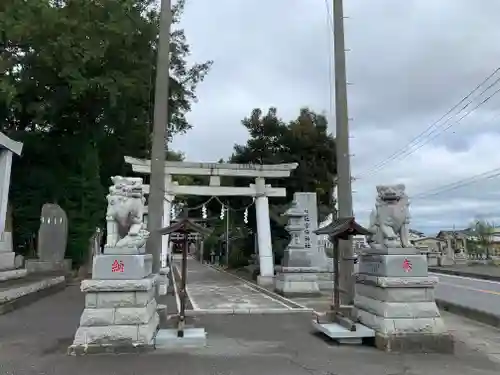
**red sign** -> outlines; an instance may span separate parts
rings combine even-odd
[[[406,258],[403,262],[403,266],[402,266],[404,271],[408,273],[409,272],[412,270],[412,265],[411,261],[410,261],[407,259]]]
[[[123,261],[114,260],[114,261],[111,267],[112,273],[118,272],[123,273],[124,271],[124,265]]]

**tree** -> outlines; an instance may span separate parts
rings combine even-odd
[[[471,232],[470,234],[472,239],[469,242],[469,246],[471,251],[477,254],[485,254],[487,259],[491,259],[490,253],[491,247],[493,240],[494,226],[490,223],[485,220],[475,220],[471,226]]]
[[[70,236],[78,240],[69,242],[70,252],[77,262],[80,254],[95,227],[103,220],[104,192],[110,184],[110,176],[130,173],[123,161],[123,155],[147,157],[150,148],[155,69],[159,24],[159,15],[155,0],[32,0],[28,1],[6,0],[0,3],[1,46],[0,59],[0,129],[13,138],[25,142],[24,156],[14,162],[11,195],[13,202],[13,216],[17,227],[23,228],[14,236],[18,246],[37,229],[41,205],[48,201],[58,201],[67,212],[70,222]],[[183,30],[173,29],[171,36],[171,61],[169,103],[169,135],[187,131],[190,127],[185,116],[196,97],[195,90],[209,69],[211,62],[189,65],[186,58],[190,51]],[[173,8],[174,27],[179,21],[186,0],[179,0]],[[37,198],[28,201],[27,196]]]
[[[249,139],[245,145],[235,145],[231,161],[237,163],[271,164],[296,162],[300,165],[288,178],[269,181],[278,186],[284,186],[287,190],[286,200],[279,200],[273,199],[270,206],[271,226],[273,238],[273,249],[278,252],[276,257],[278,261],[281,252],[288,242],[288,234],[284,228],[285,221],[280,215],[285,211],[295,192],[317,192],[320,220],[324,219],[331,209],[331,198],[332,188],[336,174],[336,156],[335,139],[328,131],[326,118],[306,108],[301,109],[297,118],[287,123],[278,117],[277,108],[270,108],[265,115],[260,109],[254,109],[249,117],[245,118],[242,122],[249,132]],[[251,225],[255,231],[255,214],[249,215]],[[235,179],[236,184],[248,185],[248,181]],[[240,198],[240,206],[243,203]]]

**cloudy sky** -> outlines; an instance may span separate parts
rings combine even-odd
[[[500,87],[500,82],[478,97],[488,84],[483,85],[466,109],[460,112],[467,101],[439,123],[432,134],[423,138],[412,148],[403,148],[461,100],[500,65],[500,22],[500,2],[495,0],[472,1],[468,0],[345,0],[347,60],[351,125],[352,176],[359,177],[353,185],[355,214],[364,222],[375,200],[375,185],[405,182],[411,198],[412,227],[430,234],[438,230],[464,227],[477,216],[500,223],[500,178],[480,181],[471,185],[425,198],[433,189],[500,167],[500,93],[483,104],[478,105]],[[182,23],[192,48],[192,61],[214,60],[213,68],[198,91],[199,100],[188,117],[194,127],[189,133],[174,140],[173,148],[184,151],[189,161],[214,161],[231,154],[233,144],[246,142],[246,132],[239,122],[252,108],[276,106],[284,119],[295,118],[300,107],[307,106],[330,114],[332,132],[334,132],[329,78],[332,35],[328,22],[325,0],[189,0]],[[404,156],[386,164],[380,170],[371,168],[402,148]],[[500,71],[489,83],[500,77]],[[452,124],[446,132],[441,131]]]

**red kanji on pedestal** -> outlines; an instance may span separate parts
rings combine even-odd
[[[111,268],[113,273],[118,272],[123,273],[124,271],[124,265],[123,261],[114,260],[114,261]]]
[[[403,268],[405,272],[410,272],[412,269],[412,263],[407,259],[406,258],[403,262]]]

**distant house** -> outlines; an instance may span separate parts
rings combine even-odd
[[[428,252],[431,253],[441,253],[444,248],[445,242],[445,241],[440,239],[436,237],[429,237],[423,236],[425,237],[418,238],[410,241],[414,246],[422,251]]]
[[[445,230],[439,231],[435,237],[444,242],[444,246],[443,250],[449,248],[453,249],[455,253],[467,252],[467,242],[471,236],[471,232],[470,228],[459,230]]]

